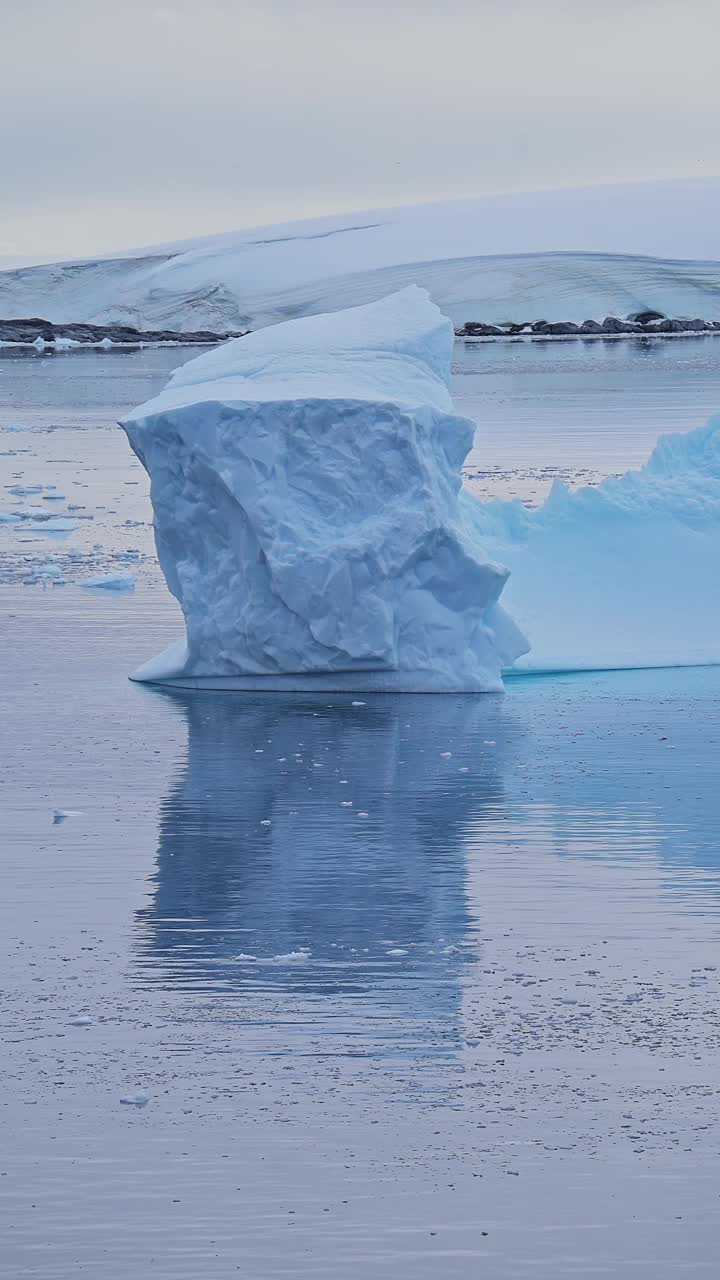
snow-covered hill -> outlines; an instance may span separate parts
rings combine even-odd
[[[85,321],[182,330],[255,328],[282,320],[373,301],[414,282],[425,287],[457,326],[467,321],[579,320],[652,308],[669,315],[720,319],[720,179],[712,178],[532,193],[349,214],[249,230],[94,259],[0,272],[0,318],[38,315],[56,322]]]

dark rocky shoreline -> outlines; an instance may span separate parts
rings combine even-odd
[[[0,342],[16,343],[25,346],[71,342],[86,345],[108,344],[125,346],[156,345],[208,345],[220,343],[245,334],[237,331],[216,332],[204,330],[184,333],[168,330],[140,330],[134,327],[120,324],[104,325],[81,323],[54,323],[41,318],[33,317],[0,321]]]
[[[139,347],[143,345],[214,345],[245,335],[248,331],[209,331],[141,330],[129,325],[102,325],[86,323],[54,323],[38,317],[0,320],[0,342],[39,347],[58,345]],[[462,338],[497,339],[521,337],[535,339],[563,337],[665,336],[681,334],[720,333],[720,321],[668,318],[654,312],[645,312],[622,319],[609,316],[602,321],[586,320],[580,324],[570,321],[549,322],[542,320],[497,325],[478,321],[469,321],[455,329],[456,336]]]
[[[707,321],[700,319],[677,319],[667,318],[656,312],[649,311],[631,315],[624,319],[609,316],[601,322],[586,320],[580,324],[572,322],[550,322],[543,320],[531,322],[496,325],[480,322],[467,322],[455,331],[457,337],[486,338],[528,337],[535,338],[563,336],[593,337],[629,335],[661,336],[715,332],[720,333],[720,321]]]

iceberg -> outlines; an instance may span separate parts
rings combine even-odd
[[[518,663],[518,668],[536,672],[720,664],[720,416],[691,432],[661,436],[646,466],[597,485],[572,491],[558,480],[543,507],[529,511],[519,502],[467,502],[468,518],[489,554],[501,558],[512,570],[504,599],[517,622],[528,635],[532,648]]]
[[[527,647],[523,636],[498,602],[508,571],[484,555],[462,486],[461,467],[474,439],[474,424],[454,414],[449,389],[453,328],[423,290],[413,286],[373,304],[281,324],[212,350],[177,370],[164,391],[122,421],[131,446],[150,475],[157,553],[169,587],[185,614],[186,638],[136,673],[135,679],[189,687],[290,690],[500,691],[503,672]]]

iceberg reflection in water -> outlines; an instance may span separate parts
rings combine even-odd
[[[281,993],[341,999],[327,1030],[397,1042],[419,1040],[437,1052],[458,1040],[463,972],[478,952],[466,891],[466,831],[502,806],[501,763],[516,733],[513,716],[497,697],[376,698],[361,704],[283,697],[164,693],[187,721],[187,759],[161,809],[157,867],[151,904],[139,913],[139,962],[148,981],[158,980],[183,989],[250,999],[258,991],[269,997],[263,1008],[268,1031]]]
[[[670,912],[701,913],[711,921],[720,904],[707,757],[694,737],[699,717],[710,736],[717,732],[719,671],[601,673],[592,677],[517,678],[505,697],[382,697],[327,702],[306,697],[154,693],[186,721],[187,755],[160,809],[157,861],[148,904],[137,913],[135,972],[143,985],[185,994],[183,1021],[213,1016],[246,1019],[256,1046],[271,1051],[454,1054],[473,1033],[483,1001],[497,981],[486,967],[500,945],[508,972],[530,938],[546,946],[579,945],[590,936],[662,938]]]

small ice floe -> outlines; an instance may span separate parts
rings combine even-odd
[[[447,759],[451,758],[452,754],[450,751],[440,752],[440,757],[443,759]]]
[[[139,1088],[138,1090],[130,1091],[122,1095],[119,1100],[121,1104],[140,1108],[144,1108],[150,1100],[150,1095],[148,1091]]]
[[[70,1025],[76,1027],[89,1027],[94,1025],[94,1018],[88,1014],[80,1014],[70,1020]]]
[[[459,768],[459,772],[465,773],[469,771],[469,767],[465,766],[463,766]]]
[[[399,948],[392,948],[386,952],[386,955],[398,957],[399,956],[404,956],[408,954],[407,949]]]
[[[262,819],[264,820],[260,820],[260,825],[264,827],[270,827],[272,824],[272,820],[268,819]]]
[[[341,807],[352,807],[353,803],[352,801],[340,801]]]
[[[107,350],[111,348],[113,344],[111,339],[109,337],[105,337],[94,345],[99,349]]]
[[[255,955],[244,953],[240,953],[234,957],[236,962],[253,963],[257,962],[257,958]]]
[[[50,581],[54,584],[58,584],[64,581],[62,568],[56,564],[48,562],[37,565],[34,569],[29,582],[41,583],[46,587]]]
[[[361,818],[365,818],[369,817],[369,813],[366,811],[357,811],[357,815],[356,816]]]
[[[7,486],[7,490],[12,496],[19,497],[23,497],[38,494],[42,494],[46,487],[44,484],[37,484],[23,485],[20,484],[12,486]]]
[[[285,953],[279,954],[268,959],[267,963],[280,965],[289,964],[301,964],[307,962],[311,956],[311,951],[304,949],[295,950]]]
[[[68,810],[60,809],[55,809],[53,812],[53,825],[59,824],[70,818],[78,817],[83,815],[83,811]]]
[[[367,703],[363,701],[355,700],[357,701],[352,701],[351,706],[356,707],[363,707],[367,705]]]
[[[65,535],[70,533],[76,531],[79,526],[76,520],[59,517],[52,517],[44,520],[40,523],[27,526],[27,530],[36,533],[41,533],[47,535],[56,535],[60,534]],[[35,519],[39,518],[39,513],[36,514]]]
[[[79,585],[84,589],[93,590],[97,589],[106,591],[123,592],[133,591],[135,586],[135,580],[133,575],[129,573],[111,573],[98,575],[82,580]]]

